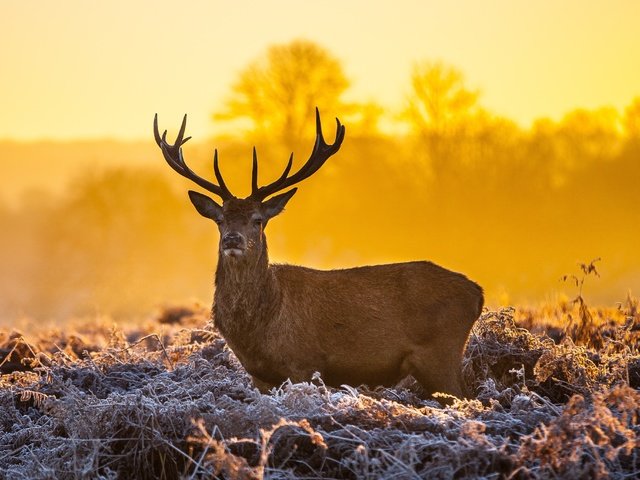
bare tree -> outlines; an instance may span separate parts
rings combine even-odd
[[[636,141],[640,140],[640,97],[636,97],[625,110],[623,120],[624,131],[629,139],[632,139]]]
[[[233,85],[224,110],[213,116],[217,119],[227,120],[248,119],[251,125],[250,133],[260,138],[270,138],[272,142],[274,138],[288,148],[293,149],[298,138],[305,138],[313,134],[313,124],[307,120],[312,116],[316,105],[321,105],[324,110],[344,112],[346,104],[340,99],[349,84],[339,61],[323,48],[312,42],[305,40],[296,40],[288,44],[271,46],[265,54],[253,62],[240,72],[238,79]]]
[[[441,62],[424,62],[414,66],[411,79],[412,89],[407,106],[402,115],[418,138],[433,168],[440,173],[447,165],[454,154],[452,150],[466,134],[480,110],[478,103],[479,92],[468,89],[465,85],[463,74],[458,70]]]
[[[477,106],[479,92],[470,90],[465,86],[463,74],[458,70],[441,62],[424,62],[414,66],[412,77],[412,95],[409,100],[407,113],[413,122],[414,128],[423,130],[428,129],[443,133],[461,120],[470,115]]]

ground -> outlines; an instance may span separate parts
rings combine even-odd
[[[115,326],[109,318],[71,320],[55,328],[23,321],[10,330],[0,331],[0,478],[24,479],[115,478],[495,478],[631,478],[640,475],[640,314],[637,301],[630,298],[624,306],[608,309],[588,309],[585,305],[568,303],[535,308],[486,309],[472,331],[464,359],[463,376],[475,398],[464,400],[447,399],[451,405],[423,399],[415,382],[408,381],[394,389],[329,388],[317,377],[310,383],[286,384],[264,396],[253,387],[247,374],[210,323],[208,309],[198,305],[167,307],[135,327]]]

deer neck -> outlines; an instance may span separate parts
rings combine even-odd
[[[224,335],[233,337],[234,331],[241,337],[246,338],[249,333],[272,318],[273,309],[278,305],[279,299],[277,285],[269,269],[266,241],[263,241],[263,248],[258,255],[251,255],[241,258],[230,258],[220,254],[219,256],[215,282],[216,287],[214,299],[214,317],[216,326]]]

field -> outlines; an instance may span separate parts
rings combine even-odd
[[[13,330],[0,331],[0,477],[13,479],[122,478],[492,478],[635,478],[640,472],[640,311],[636,300],[629,298],[625,304],[609,309],[588,308],[582,301],[528,308],[486,310],[472,331],[463,366],[464,379],[475,395],[470,400],[444,399],[443,404],[421,398],[419,388],[409,380],[393,389],[328,388],[319,377],[306,384],[285,384],[267,396],[252,388],[248,376],[211,325],[207,306],[195,305],[166,307],[135,327],[115,325],[109,318],[74,319],[57,328],[22,320]]]
[[[0,20],[0,303],[0,480],[135,479],[640,479],[640,68],[639,1],[561,2],[352,2],[329,0],[310,14],[306,2],[237,2],[197,0],[180,9],[170,0],[147,2],[54,2],[3,2]],[[326,271],[406,262],[429,262],[468,278],[484,289],[484,307],[466,343],[461,371],[421,343],[428,341],[443,353],[458,338],[453,323],[471,302],[461,277],[442,273],[435,282],[402,266],[337,274],[268,271],[266,265],[285,264]],[[422,379],[426,388],[446,388],[449,372],[461,373],[464,398],[424,391],[412,377],[390,388],[371,385],[333,385],[332,380],[373,382],[393,377],[394,364]],[[267,393],[258,391],[229,345],[249,345],[246,366],[271,382],[295,377]],[[278,354],[272,363],[252,356],[257,350],[283,351],[299,348],[300,363]],[[411,320],[426,308],[437,313],[425,332]],[[280,327],[260,331],[258,317],[284,320]],[[346,354],[337,352],[322,327],[333,330]],[[218,298],[218,332],[207,300]],[[236,247],[248,255],[229,269]],[[314,342],[324,350],[308,356]],[[369,328],[366,345],[358,334]]]

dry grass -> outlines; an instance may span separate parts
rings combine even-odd
[[[582,325],[580,306],[568,303],[552,308],[486,311],[473,330],[464,361],[464,378],[476,397],[472,400],[456,400],[451,407],[421,399],[419,390],[411,381],[396,389],[328,388],[317,377],[310,383],[283,385],[269,396],[260,394],[218,334],[209,326],[207,309],[197,306],[168,308],[134,329],[113,328],[107,319],[71,322],[62,329],[32,330],[28,323],[21,324],[22,332],[0,332],[0,477],[13,479],[138,478],[513,478],[632,478],[640,475],[640,313],[632,299],[618,309],[589,309],[589,326]]]

